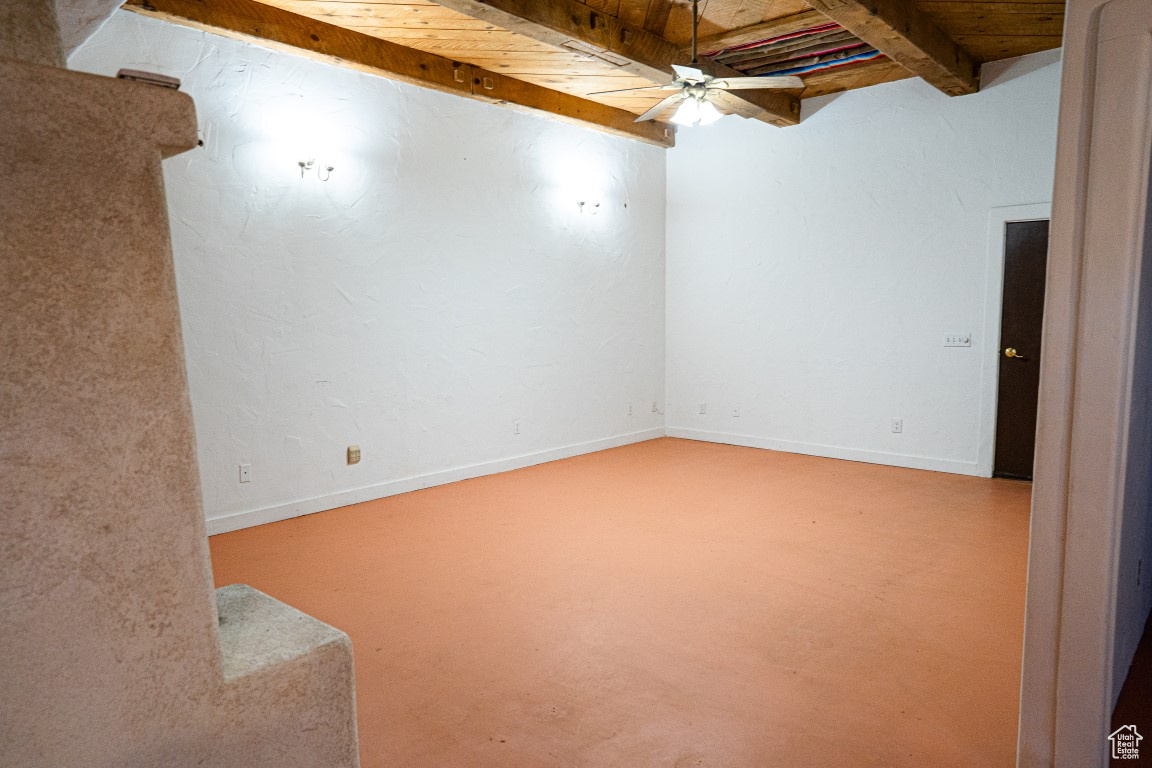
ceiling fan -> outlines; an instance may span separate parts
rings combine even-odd
[[[719,78],[704,74],[698,67],[697,47],[698,0],[692,0],[692,66],[671,65],[676,75],[672,84],[606,91],[587,94],[591,96],[657,90],[674,92],[636,118],[635,122],[651,120],[677,105],[676,110],[670,118],[670,122],[685,126],[706,125],[716,121],[724,114],[715,107],[717,102],[739,115],[746,110],[741,101],[730,96],[727,92],[734,90],[803,88],[803,80],[794,76],[758,76]]]

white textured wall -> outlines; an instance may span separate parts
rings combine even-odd
[[[177,274],[206,511],[210,519],[258,509],[263,511],[213,525],[218,530],[333,506],[534,460],[500,461],[529,454],[545,458],[622,442],[621,436],[664,427],[652,401],[663,403],[665,154],[657,148],[118,12],[69,62],[78,69],[110,74],[124,66],[176,75],[196,101],[206,147],[166,164]],[[329,182],[300,177],[297,159],[311,157],[336,167]],[[363,463],[346,467],[345,446],[360,444]],[[578,199],[600,199],[597,215],[579,212]],[[237,482],[240,463],[252,464],[252,483]]]
[[[1059,70],[1057,51],[986,66],[982,93],[950,99],[919,80],[906,80],[807,102],[803,125],[786,131],[730,117],[705,130],[682,131],[668,159],[668,423],[669,433],[841,457],[962,472],[976,472],[982,355],[995,354],[998,340],[984,335],[987,224],[991,207],[1051,201]],[[942,336],[951,331],[974,333],[972,348],[945,349]],[[891,418],[903,418],[903,434],[891,433]]]
[[[56,11],[63,50],[68,54],[72,53],[98,30],[115,12],[118,7],[122,4],[122,0],[55,0]]]

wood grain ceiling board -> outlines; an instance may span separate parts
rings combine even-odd
[[[643,26],[646,30],[662,37],[671,10],[673,6],[673,0],[650,0]]]
[[[651,85],[652,81],[628,74],[595,56],[563,50],[443,7],[432,0],[260,0],[266,4],[562,92],[586,98],[590,93]],[[1065,4],[1059,0],[908,0],[979,62],[1018,56],[1060,46]],[[775,27],[790,31],[810,18],[823,19],[802,0],[699,0],[701,51],[717,40],[745,42],[771,36]],[[684,48],[691,38],[691,3],[686,0],[580,0],[589,7],[655,33]],[[797,95],[807,98],[901,79],[912,75],[891,60],[880,59],[804,75],[806,87]],[[590,97],[593,101],[640,114],[666,94],[654,92]]]
[[[810,10],[809,6],[802,0],[700,0],[700,18],[698,34],[701,38],[718,35],[732,30]],[[672,5],[662,36],[674,43],[684,46],[690,44],[692,19],[690,2],[679,2]]]
[[[828,22],[828,18],[810,8],[802,12],[705,37],[701,36],[699,40],[699,50],[705,53],[761,41],[765,39],[808,29]]]
[[[261,0],[264,4],[492,71],[531,83],[581,97],[595,92],[649,86],[652,81],[622,73],[617,67],[594,56],[559,49],[453,11],[428,0],[362,2],[357,0]],[[593,101],[640,114],[667,94],[642,93],[590,97]]]
[[[979,63],[1020,56],[1061,46],[1065,3],[1061,0],[912,0],[913,4]],[[761,0],[759,5],[775,15],[758,24],[724,29],[722,19],[735,0],[708,0],[709,12],[702,13],[701,28],[702,51],[749,42],[771,36],[776,28],[781,33],[793,32],[798,24],[805,24],[813,11],[804,3],[793,4],[793,0]],[[799,95],[806,98],[897,80],[912,75],[888,59],[857,64],[804,76],[806,87]],[[679,15],[675,11],[669,22],[668,36],[673,37],[690,36],[690,13],[685,11]]]
[[[944,31],[964,48],[979,62],[984,62],[1024,55],[1061,46],[1065,2],[1049,0],[917,0],[916,5]]]
[[[675,137],[673,127],[655,122],[636,123],[633,113],[447,58],[252,0],[127,0],[124,7],[137,13],[266,47],[431,89],[581,125],[664,147],[673,146]]]
[[[800,94],[801,98],[811,98],[913,77],[911,72],[887,58],[882,58],[877,60],[860,63],[842,68],[817,72],[805,77],[805,88]]]
[[[582,0],[588,6],[609,15],[618,16],[620,9],[620,0]]]
[[[586,5],[615,16],[625,23],[644,28],[679,45],[688,43],[691,35],[691,11],[690,0],[580,0]],[[802,0],[699,0],[701,15],[700,36],[717,34],[811,9]]]

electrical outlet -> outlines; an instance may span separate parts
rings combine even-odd
[[[971,333],[951,333],[944,336],[944,347],[971,347]]]
[[[239,483],[247,483],[251,482],[251,464],[239,464]]]
[[[733,407],[731,410],[731,417],[736,418],[740,416],[740,407]]]
[[[629,416],[633,416],[634,412],[633,406],[632,404],[628,404],[627,409],[627,415]]]
[[[361,451],[360,446],[356,445],[347,446],[347,465],[353,465],[359,463],[361,459]]]
[[[706,415],[707,411],[707,403],[699,403],[698,410],[699,415]]]
[[[903,433],[903,423],[902,418],[893,418],[891,424],[891,431],[894,433]]]
[[[514,428],[513,435],[520,435],[520,422],[517,420],[513,422]]]
[[[653,401],[652,404],[651,411],[654,413],[659,413],[658,401]]]

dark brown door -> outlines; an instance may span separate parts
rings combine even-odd
[[[1040,367],[1040,351],[1049,227],[1049,221],[1009,222],[1006,227],[1005,271],[999,352],[999,377],[994,469],[994,476],[1031,479],[1033,470]]]

